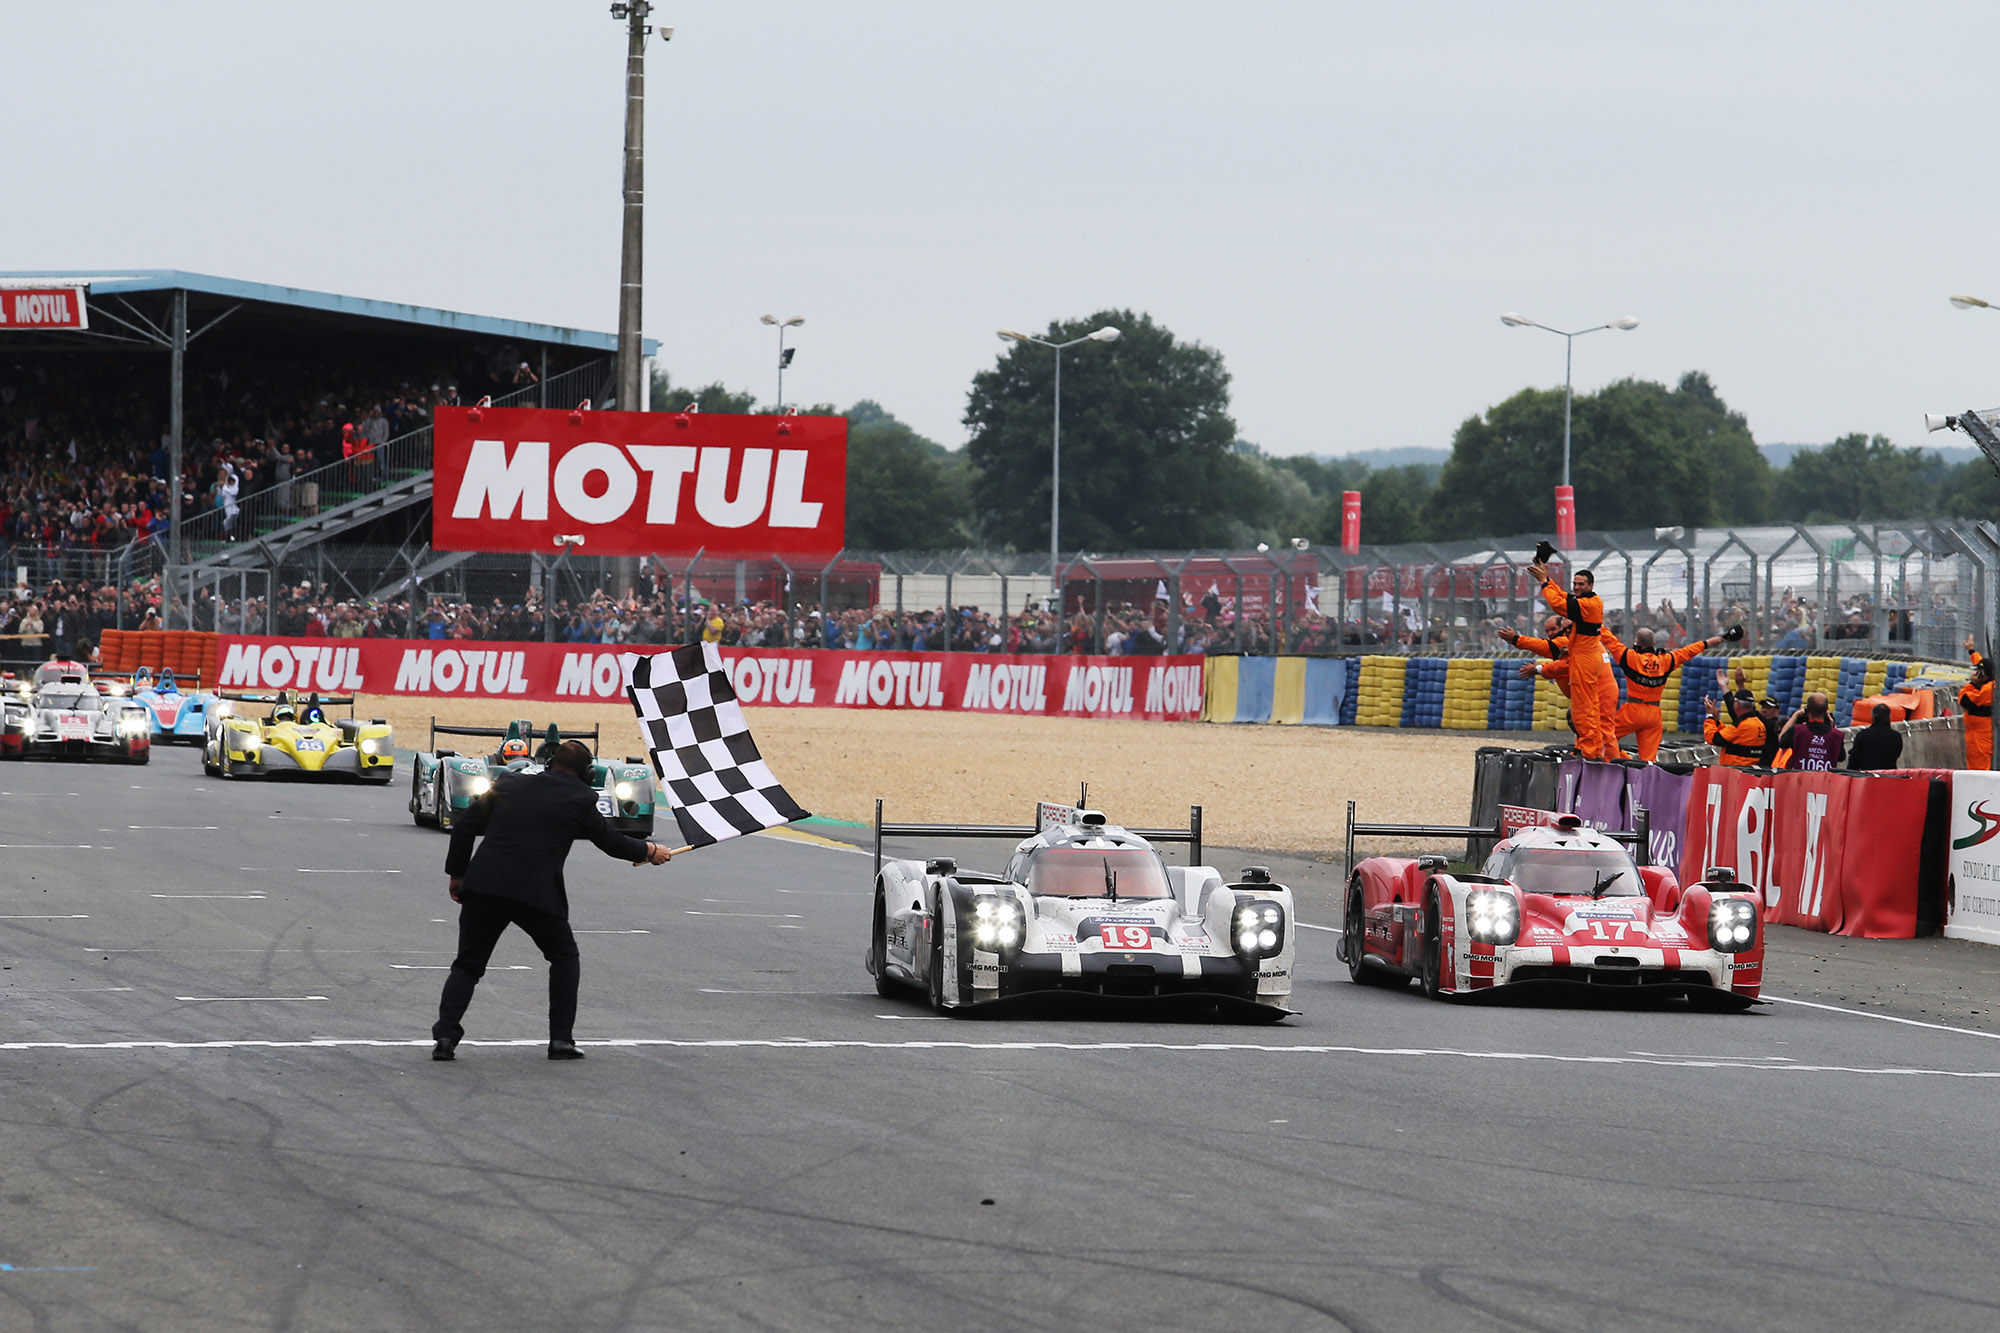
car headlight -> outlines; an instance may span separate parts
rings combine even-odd
[[[468,791],[473,797],[482,796],[491,790],[492,784],[490,777],[483,775],[473,778],[468,785]]]
[[[214,706],[214,717],[227,718],[233,716],[233,705],[227,701],[221,701]]]
[[[1519,935],[1520,920],[1518,899],[1506,890],[1486,888],[1470,890],[1465,897],[1465,916],[1468,936],[1472,941],[1500,945],[1513,944]]]
[[[1284,910],[1280,904],[1269,900],[1252,900],[1238,904],[1233,915],[1231,930],[1232,943],[1239,956],[1252,959],[1274,956],[1283,950],[1286,926]]]
[[[1750,949],[1756,941],[1759,916],[1757,905],[1749,899],[1733,897],[1717,900],[1712,904],[1709,919],[1709,937],[1713,948],[1720,952],[1735,953]]]
[[[976,946],[982,950],[1005,953],[1018,949],[1025,939],[1025,916],[1017,900],[996,895],[984,895],[975,900],[970,928]]]
[[[635,788],[631,782],[622,781],[615,784],[614,793],[619,801],[629,801],[634,797]]]
[[[37,724],[35,716],[31,713],[23,717],[22,726],[24,737],[33,738],[37,733]]]

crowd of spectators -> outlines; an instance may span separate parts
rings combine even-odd
[[[281,514],[309,515],[318,508],[322,484],[361,489],[379,480],[382,444],[428,423],[434,405],[467,402],[525,387],[536,378],[513,345],[497,344],[474,357],[412,355],[407,348],[370,353],[304,339],[277,351],[239,342],[214,358],[192,357],[185,382],[181,503],[184,522],[214,511],[213,524],[225,540],[238,538],[240,509],[250,495],[270,489],[272,506]],[[0,545],[44,552],[115,549],[165,532],[171,500],[165,384],[133,372],[139,363],[87,351],[0,363]],[[321,480],[294,481],[328,467]],[[207,363],[226,363],[231,369],[204,369]]]
[[[1349,603],[1342,619],[1309,604],[1279,625],[1264,606],[1237,609],[1213,597],[1186,607],[1176,623],[1165,601],[1108,605],[1101,616],[1077,606],[1061,617],[1037,599],[1008,615],[972,606],[902,610],[754,599],[735,602],[689,597],[685,585],[661,584],[621,597],[602,590],[545,604],[538,589],[465,601],[437,597],[364,599],[302,582],[278,588],[273,597],[226,600],[203,591],[189,607],[176,597],[169,611],[173,625],[231,633],[310,637],[359,637],[663,645],[705,638],[725,645],[823,650],[1125,655],[1266,653],[1443,653],[1456,640],[1459,652],[1504,652],[1493,632],[1504,626],[1538,636],[1544,614],[1537,608],[1481,619],[1475,632],[1461,624],[1452,636],[1440,619],[1425,620],[1415,605]],[[97,641],[105,628],[149,629],[162,625],[161,587],[156,578],[125,584],[52,581],[37,594],[0,598],[0,659],[37,658]],[[1747,607],[1726,605],[1710,625],[1691,626],[1690,617],[1667,601],[1611,616],[1618,633],[1649,627],[1664,650],[1750,619]],[[1771,652],[1817,652],[1810,606],[1799,603],[1774,611]],[[1834,625],[1872,624],[1869,607],[1859,606]]]

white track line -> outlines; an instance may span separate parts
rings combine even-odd
[[[267,896],[261,892],[242,894],[173,894],[153,893],[148,896],[155,899],[225,899],[265,901]]]
[[[823,1051],[1128,1052],[1209,1053],[1304,1056],[1346,1055],[1400,1059],[1446,1059],[1739,1071],[1748,1074],[1842,1074],[2000,1081],[2000,1070],[1957,1070],[1897,1066],[1867,1067],[1837,1065],[1753,1064],[1735,1060],[1673,1059],[1425,1048],[1381,1048],[1323,1045],[1273,1045],[1249,1043],[1088,1042],[986,1042],[943,1040],[882,1041],[831,1039],[625,1039],[585,1039],[578,1044],[590,1047],[733,1051]],[[0,1041],[0,1050],[168,1050],[422,1048],[432,1044],[430,1037],[389,1039],[319,1038],[298,1040],[234,1039],[199,1041],[139,1040],[92,1042]],[[545,1047],[546,1038],[467,1040],[466,1047]],[[204,997],[212,999],[316,999],[325,997]],[[929,1016],[897,1015],[911,1021]]]
[[[54,914],[52,915],[18,915],[0,916],[0,920],[66,920],[89,919],[88,914]]]
[[[390,964],[391,969],[402,970],[450,970],[450,965],[428,965]],[[506,970],[533,970],[530,965],[489,965],[486,970],[490,972]]]
[[[1773,1003],[1796,1005],[1853,1016],[2000,1041],[2000,1034],[1849,1008],[1777,996],[1765,992],[1760,998]],[[1341,929],[1299,921],[1298,925],[1303,928],[1344,934]]]
[[[795,920],[802,919],[802,914],[714,912],[687,909],[684,914],[696,916],[727,918],[746,918]]]
[[[328,1001],[329,997],[322,995],[306,995],[302,996],[231,996],[213,997],[175,996],[176,1001],[193,1002],[258,1001],[262,1002],[321,1001]]]
[[[127,826],[128,831],[219,831],[219,826]]]
[[[1796,1005],[1849,1015],[2000,1041],[2000,1034],[1917,1020],[1896,1016],[1765,994],[1762,998],[1775,1003]]]

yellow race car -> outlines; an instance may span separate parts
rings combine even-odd
[[[353,706],[353,698],[308,698],[291,689],[272,695],[225,695],[209,715],[204,738],[203,766],[208,775],[226,777],[344,777],[385,785],[393,779],[395,759],[393,731],[385,719],[326,718],[326,705]],[[243,705],[270,703],[270,713],[262,719],[244,715]]]

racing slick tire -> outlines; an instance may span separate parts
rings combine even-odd
[[[928,995],[931,1006],[936,1014],[945,1015],[949,1013],[944,997],[943,982],[944,956],[941,927],[934,925],[930,950],[930,967],[928,985]]]
[[[892,997],[898,994],[901,989],[898,983],[889,978],[886,971],[886,911],[883,893],[878,885],[875,896],[871,942],[871,962],[877,996]]]
[[[1385,967],[1369,967],[1364,964],[1365,947],[1364,943],[1365,925],[1361,890],[1358,879],[1350,886],[1344,918],[1341,950],[1352,981],[1357,984],[1390,988],[1405,988],[1408,978]]]
[[[1442,999],[1441,986],[1442,961],[1441,922],[1438,893],[1434,887],[1427,891],[1424,903],[1424,916],[1422,937],[1420,981],[1424,995],[1431,999]]]
[[[204,742],[202,752],[202,765],[204,773],[208,776],[212,777],[221,776],[220,766],[212,760],[206,742]]]

